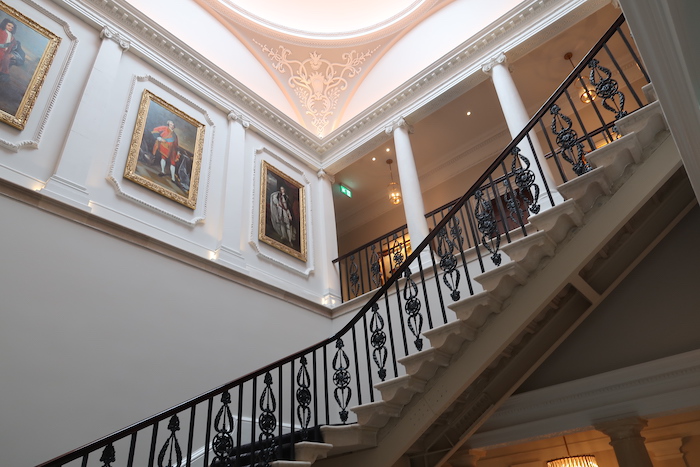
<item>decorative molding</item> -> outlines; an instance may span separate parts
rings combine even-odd
[[[106,179],[114,188],[118,195],[137,203],[151,210],[185,224],[192,226],[205,221],[207,213],[207,205],[211,175],[211,171],[213,156],[213,147],[211,143],[215,138],[215,126],[207,111],[157,79],[149,75],[134,76],[126,99],[126,103],[117,138],[108,175]],[[200,172],[200,198],[201,202],[193,212],[193,217],[180,216],[173,211],[159,207],[143,198],[129,193],[122,187],[123,170],[117,171],[117,161],[125,162],[126,150],[122,150],[122,141],[128,128],[127,120],[133,107],[138,105],[138,99],[134,99],[137,83],[151,83],[157,86],[167,93],[196,110],[203,116],[207,124],[205,132],[205,145],[209,147],[206,160],[203,153],[202,164],[207,164],[207,172]],[[202,176],[206,176],[205,183],[201,183]],[[128,151],[129,140],[126,145]],[[153,195],[147,191],[150,196],[159,196]],[[172,203],[173,207],[179,207]]]
[[[413,125],[408,124],[404,117],[400,117],[391,123],[386,125],[384,130],[387,135],[393,135],[394,131],[399,128],[406,128],[409,134],[414,134],[414,129]]]
[[[303,277],[309,277],[314,270],[313,228],[312,223],[314,219],[313,214],[310,182],[304,172],[276,153],[266,147],[262,147],[255,150],[255,157],[253,162],[252,183],[253,188],[251,195],[250,207],[251,211],[249,237],[248,243],[260,258]],[[307,261],[303,263],[270,246],[270,251],[275,253],[275,257],[267,254],[267,246],[260,248],[261,244],[258,239],[257,229],[259,225],[259,213],[260,185],[259,181],[260,173],[260,166],[264,154],[285,166],[288,170],[297,173],[296,181],[305,186],[307,212],[306,216],[307,224]],[[279,258],[288,258],[294,262],[290,264],[280,260]]]
[[[113,29],[109,27],[104,27],[100,33],[100,38],[104,40],[105,39],[111,40],[118,44],[123,51],[127,51],[130,47],[130,42],[123,37],[123,36]]]
[[[593,428],[595,421],[632,413],[647,418],[700,406],[697,395],[700,390],[700,349],[637,365],[513,396],[504,403],[470,440],[470,446],[484,448],[511,444],[550,437],[554,433],[561,433]]]
[[[242,125],[244,129],[248,129],[250,126],[250,120],[244,117],[242,113],[235,111],[230,111],[227,116],[229,120],[234,122],[238,122]]]
[[[515,10],[480,35],[463,44],[428,68],[422,73],[321,140],[288,117],[281,113],[229,75],[191,50],[179,39],[132,6],[117,0],[55,0],[97,27],[105,27],[107,21],[119,26],[131,43],[131,48],[145,59],[185,82],[206,98],[227,109],[235,102],[251,114],[251,127],[277,145],[287,150],[312,167],[329,169],[334,173],[356,160],[383,137],[385,124],[377,124],[382,118],[403,115],[416,119],[429,113],[486,78],[479,73],[474,61],[480,61],[495,49],[508,50],[510,60],[516,60],[528,51],[554,36],[589,14],[607,4],[611,0],[533,0]]]
[[[32,139],[18,142],[12,142],[0,138],[0,146],[10,150],[14,152],[18,152],[22,149],[37,149],[47,124],[49,116],[53,108],[61,87],[72,61],[79,42],[77,38],[71,30],[68,22],[55,15],[31,0],[23,0],[24,3],[62,27],[66,37],[70,42],[69,49],[63,61],[62,65],[58,68],[58,61],[54,65],[59,69],[58,76],[48,97],[48,101],[45,106],[38,123],[34,135]],[[64,49],[62,45],[64,40],[59,46],[58,51]],[[47,77],[52,74],[50,69]],[[38,111],[36,105],[34,111]],[[44,92],[47,92],[46,87]],[[25,133],[27,129],[25,126]]]
[[[497,65],[505,65],[507,59],[505,54],[506,53],[502,52],[488,60],[481,65],[482,71],[487,74],[490,74],[493,68]]]
[[[332,184],[335,182],[335,178],[333,175],[329,174],[322,169],[320,169],[316,174],[318,179],[321,180],[325,180]]]
[[[288,86],[294,90],[301,106],[305,110],[305,114],[311,117],[311,125],[315,128],[317,137],[323,137],[327,126],[332,122],[328,119],[333,116],[341,93],[347,89],[349,79],[354,77],[363,71],[361,66],[379,47],[359,53],[355,50],[343,53],[344,63],[334,63],[322,58],[321,54],[315,51],[309,54],[309,58],[302,61],[288,58],[292,51],[280,44],[275,50],[254,40],[271,61],[273,69],[282,74],[289,73]]]

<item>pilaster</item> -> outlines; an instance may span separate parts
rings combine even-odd
[[[322,169],[317,172],[318,181],[315,200],[315,205],[319,207],[319,213],[316,217],[316,224],[320,225],[319,231],[321,248],[319,262],[324,279],[324,286],[322,303],[332,308],[342,303],[338,266],[332,262],[338,255],[337,231],[333,198],[333,189],[334,177]]]

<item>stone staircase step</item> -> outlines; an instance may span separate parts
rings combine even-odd
[[[357,406],[349,409],[357,415],[357,423],[362,426],[373,428],[382,428],[391,418],[395,418],[400,416],[404,404],[391,403],[382,400]]]
[[[572,229],[583,225],[583,213],[573,200],[569,199],[564,202],[536,215],[529,218],[529,222],[538,230],[544,231],[547,235],[555,244],[559,244],[563,242],[569,234]]]
[[[618,130],[622,135],[634,134],[641,146],[645,148],[653,142],[657,134],[668,129],[668,127],[659,102],[656,101],[618,120],[616,123]]]
[[[609,196],[612,192],[610,183],[606,177],[603,168],[599,167],[568,181],[558,187],[560,194],[566,199],[572,199],[581,210],[585,213],[592,209],[597,199],[603,196]]]
[[[527,282],[528,272],[516,262],[511,262],[502,265],[492,270],[475,277],[474,280],[483,286],[484,290],[488,291],[491,295],[501,301],[509,297],[513,292],[515,288],[524,284]]]
[[[295,459],[309,463],[309,465],[313,464],[316,460],[326,458],[329,452],[333,447],[333,445],[328,443],[322,443],[305,441],[303,442],[299,442],[295,444]]]
[[[590,154],[587,159],[592,167],[602,169],[610,186],[614,186],[615,182],[619,185],[619,180],[627,167],[641,161],[642,157],[642,147],[636,137],[632,134],[628,134],[598,149]]]
[[[402,375],[402,376],[379,383],[374,386],[381,393],[382,399],[387,402],[404,405],[409,403],[414,394],[424,391],[426,381],[414,377],[410,375]]]
[[[509,257],[514,262],[518,264],[528,273],[533,272],[544,258],[553,256],[556,248],[556,243],[549,237],[545,231],[538,231],[511,243],[503,245],[502,249]]]
[[[451,355],[430,348],[402,358],[397,361],[405,367],[407,374],[421,380],[426,381],[433,377],[439,367],[448,367]]]
[[[473,328],[478,329],[484,324],[489,316],[499,312],[502,306],[502,301],[498,299],[486,291],[461,300],[447,306],[453,310],[459,320]]]
[[[431,346],[441,352],[451,355],[459,351],[465,341],[471,341],[475,339],[477,330],[459,319],[435,328],[423,333],[424,336],[429,339]]]
[[[278,460],[278,461],[269,462],[271,467],[309,467],[313,464],[311,462],[301,461]]]
[[[331,444],[333,446],[327,455],[332,456],[349,452],[372,448],[377,446],[377,435],[378,429],[360,426],[359,424],[337,426],[327,425],[320,428],[325,443]]]

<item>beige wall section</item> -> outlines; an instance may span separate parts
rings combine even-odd
[[[270,363],[330,334],[330,319],[191,266],[0,195],[0,211],[3,215],[0,278],[0,418],[0,465],[22,467],[37,464]]]

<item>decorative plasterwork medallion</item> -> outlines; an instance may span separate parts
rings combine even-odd
[[[310,117],[310,123],[319,137],[323,137],[338,104],[340,94],[348,88],[348,80],[361,73],[363,64],[379,47],[361,53],[354,50],[342,54],[343,62],[335,63],[322,58],[321,54],[316,51],[309,53],[309,58],[302,61],[289,58],[292,51],[281,45],[274,49],[255,41],[272,62],[273,68],[281,74],[289,73],[288,85],[293,89],[305,114]]]

